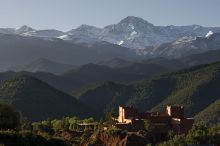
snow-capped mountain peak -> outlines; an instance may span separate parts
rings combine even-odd
[[[84,24],[78,27],[67,32],[64,32],[56,30],[35,30],[27,26],[23,26],[17,29],[0,29],[0,33],[7,33],[18,34],[24,36],[31,36],[45,38],[58,38],[67,41],[75,43],[93,44],[95,42],[106,42],[119,45],[125,47],[135,49],[143,49],[147,46],[153,46],[165,43],[173,42],[173,45],[183,44],[188,41],[192,41],[192,38],[204,36],[211,39],[212,33],[220,32],[220,27],[204,27],[199,25],[177,26],[172,25],[164,26],[156,26],[141,18],[133,16],[128,16],[117,23],[112,25],[105,26],[104,28],[100,28]]]

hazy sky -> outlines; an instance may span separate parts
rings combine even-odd
[[[0,0],[0,27],[18,27],[25,24],[33,27],[39,29],[53,28],[65,31],[76,27],[82,24],[87,24],[94,25],[100,27],[110,24],[116,23],[126,16],[136,16],[141,17],[150,22],[156,25],[171,25],[169,24],[177,25],[198,24],[206,26],[220,26],[220,0]]]

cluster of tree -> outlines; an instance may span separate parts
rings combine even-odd
[[[66,146],[79,145],[83,141],[91,136],[91,135],[99,126],[97,122],[93,118],[81,119],[77,117],[65,117],[61,119],[56,119],[50,120],[50,119],[43,121],[33,123],[29,123],[28,120],[23,117],[20,113],[15,110],[8,104],[0,103],[0,144],[3,144],[5,146],[24,146],[22,145],[29,146]],[[64,138],[65,136],[62,137],[62,133],[66,133],[68,134],[72,134],[74,138],[70,140],[70,141]],[[91,123],[92,127],[89,127]]]
[[[208,127],[204,124],[198,123],[200,124],[195,124],[192,128],[188,133],[187,135],[180,135],[170,134],[170,140],[163,143],[159,144],[159,146],[177,146],[196,145],[206,145],[210,144],[215,145],[219,145],[220,143],[220,124],[214,125],[212,127]]]
[[[55,132],[62,131],[74,130],[75,131],[84,131],[90,126],[86,126],[87,125],[91,124],[91,123],[95,125],[98,122],[95,122],[95,121],[92,117],[84,119],[81,119],[77,117],[65,117],[61,119],[56,119],[50,120],[50,119],[43,121],[32,123],[32,127],[31,125],[33,131],[39,131],[46,132],[50,133],[51,131]],[[82,125],[86,125],[84,126],[80,126]],[[93,126],[95,127],[97,126]]]
[[[94,141],[91,136],[92,134],[97,133],[99,134],[106,133],[110,136],[116,136],[125,135],[128,133],[120,129],[114,127],[114,120],[111,119],[115,115],[111,112],[107,112],[105,122],[96,122],[93,118],[81,119],[77,117],[65,117],[61,119],[56,119],[50,120],[50,119],[43,121],[32,123],[30,124],[26,119],[22,118],[21,114],[13,109],[12,107],[6,104],[0,103],[0,143],[6,146],[15,145],[20,145],[33,146],[37,145],[48,146],[58,146],[79,145],[83,142]],[[173,132],[169,132],[169,140],[165,142],[158,144],[160,146],[171,146],[202,145],[209,144],[220,145],[220,124],[214,125],[211,128],[202,123],[194,125],[187,135],[178,135]],[[151,132],[154,127],[153,127],[151,122],[145,119],[144,124],[145,129],[143,132],[139,132],[139,135],[146,135],[146,133]],[[109,130],[103,131],[103,123],[110,127],[107,129]],[[65,135],[68,135],[68,133],[70,138],[65,138]]]
[[[59,139],[58,139],[54,137],[46,138],[40,135],[37,135],[31,132],[32,131],[27,131],[27,129],[30,129],[31,125],[24,119],[20,113],[15,110],[10,106],[9,105],[4,103],[0,103],[0,144],[4,146],[40,146],[68,146],[70,145],[63,140]],[[25,128],[26,130],[26,131],[24,130]]]

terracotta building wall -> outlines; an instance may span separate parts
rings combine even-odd
[[[184,118],[184,107],[182,106],[167,106],[166,110],[167,114],[174,118]]]
[[[130,122],[130,118],[134,118],[137,117],[138,113],[137,110],[131,107],[124,107],[120,106],[119,109],[119,114],[118,121],[122,123],[125,123]],[[129,120],[126,120],[127,119]]]

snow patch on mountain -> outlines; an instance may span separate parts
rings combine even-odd
[[[124,42],[122,39],[118,44],[118,45],[122,45]]]
[[[182,44],[189,43],[196,39],[196,37],[189,37],[185,36],[183,37],[182,37],[176,40],[173,44],[174,45],[178,45]]]
[[[70,35],[64,34],[66,35],[63,35],[56,38],[58,38],[64,40],[71,40],[71,39]]]
[[[214,32],[210,31],[204,36],[207,38],[211,36],[212,35],[214,34],[212,33]]]

